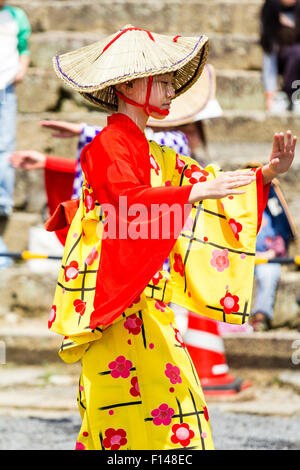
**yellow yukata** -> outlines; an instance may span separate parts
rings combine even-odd
[[[85,180],[78,210],[70,226],[49,323],[50,330],[65,336],[60,352],[61,358],[67,362],[82,361],[82,372],[79,385],[78,403],[83,423],[76,444],[76,449],[125,450],[214,449],[207,408],[197,373],[176,324],[173,311],[167,306],[171,302],[214,319],[238,324],[247,320],[250,312],[257,226],[257,188],[255,182],[245,188],[245,194],[216,200],[205,200],[194,205],[183,229],[169,257],[170,273],[161,269],[153,277],[138,299],[111,324],[91,329],[89,321],[93,306],[97,273],[100,260],[104,215],[98,202],[89,205],[93,191]],[[151,186],[155,187],[189,185],[216,177],[219,170],[212,166],[203,170],[194,160],[177,154],[172,150],[150,141]]]

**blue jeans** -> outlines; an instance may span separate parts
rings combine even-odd
[[[10,163],[9,158],[12,152],[15,151],[16,131],[17,100],[14,85],[10,85],[5,89],[0,91],[0,215],[4,214],[8,215],[12,212],[13,204],[13,198],[15,177],[15,173],[14,169]]]
[[[251,315],[259,312],[265,314],[269,320],[272,320],[274,313],[273,309],[277,290],[278,282],[280,277],[281,269],[281,265],[278,263],[269,263],[265,264],[259,264],[255,266],[254,274],[256,281],[256,290],[255,303]]]
[[[13,207],[13,201],[15,178],[15,172],[9,160],[11,153],[15,150],[16,132],[17,102],[17,98],[15,92],[15,86],[12,84],[0,91],[0,216],[8,216],[11,214]],[[6,268],[12,264],[11,258],[5,257],[0,257],[0,268]],[[0,235],[0,253],[4,253],[8,251]]]

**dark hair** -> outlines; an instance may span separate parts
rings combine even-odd
[[[280,27],[279,19],[279,15],[282,10],[285,11],[281,4],[280,0],[265,0],[264,4],[261,11],[261,26],[260,43],[262,47],[266,53],[271,53],[278,40],[279,27]],[[288,9],[290,10],[295,9],[296,23],[296,28],[299,33],[300,31],[300,4],[299,0],[298,0],[293,8]]]

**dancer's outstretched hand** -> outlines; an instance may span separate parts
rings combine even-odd
[[[193,204],[204,199],[220,199],[227,196],[233,195],[244,194],[245,190],[241,188],[252,183],[256,178],[255,174],[250,170],[237,170],[235,171],[229,171],[222,173],[214,179],[204,182],[194,184],[190,194],[189,200],[188,202]]]
[[[39,122],[41,126],[56,131],[56,132],[52,134],[52,137],[67,138],[76,137],[74,136],[79,136],[82,130],[82,124],[75,123],[62,121],[47,120]]]
[[[273,143],[273,147],[269,162],[269,166],[270,170],[274,172],[275,176],[284,173],[289,169],[292,164],[294,157],[297,138],[295,135],[292,139],[291,131],[288,130],[286,133],[286,140],[283,132],[274,135]]]
[[[42,153],[34,150],[20,150],[22,151],[17,151],[11,154],[10,161],[14,168],[21,168],[27,170],[41,169],[45,167],[46,156]]]

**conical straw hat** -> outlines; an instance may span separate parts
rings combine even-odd
[[[79,92],[87,99],[104,109],[111,111],[117,111],[118,101],[113,89],[114,85],[143,77],[152,76],[176,71],[174,84],[176,97],[184,92],[195,83],[201,74],[208,55],[208,38],[203,35],[199,37],[192,37],[170,36],[153,33],[127,25],[116,33],[100,41],[71,52],[55,56],[53,60],[54,68],[58,76],[74,89]]]
[[[202,75],[192,87],[183,95],[172,101],[171,107],[169,115],[162,120],[154,119],[150,117],[147,124],[148,126],[159,127],[163,128],[183,125],[200,120],[220,116],[222,113],[220,106],[215,97],[216,89],[216,80],[214,67],[210,64],[206,64],[203,69]]]

